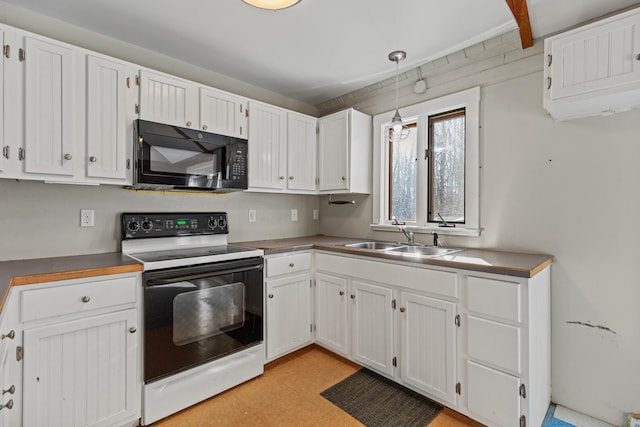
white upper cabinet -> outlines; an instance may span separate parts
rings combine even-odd
[[[316,118],[292,112],[287,112],[287,190],[294,192],[305,193],[303,192],[315,193],[316,187],[317,170],[316,165],[317,136],[316,132],[317,126],[317,120]]]
[[[275,190],[284,191],[286,183],[286,171],[287,117],[286,110],[261,103],[251,101],[249,105],[250,110],[249,117],[249,126],[250,130],[249,139],[249,190]]]
[[[319,119],[318,159],[319,177],[318,189],[323,193],[360,193],[367,194],[371,193],[372,133],[372,122],[371,117],[352,109],[348,109]]]
[[[6,50],[5,53],[1,55],[0,60],[0,152],[0,178],[6,171],[8,161],[11,157],[11,148],[8,143],[5,142],[4,121],[4,113],[5,95],[4,97],[5,66]],[[5,33],[0,26],[0,37],[3,47],[7,45],[5,41]]]
[[[188,128],[198,128],[198,87],[196,83],[161,73],[143,70],[140,73],[140,119]]]
[[[134,108],[136,97],[133,81],[135,74],[135,68],[130,64],[91,54],[86,56],[87,76],[87,97],[86,122],[87,130],[86,145],[86,176],[92,178],[101,178],[127,183],[131,183],[131,159],[133,130],[132,125],[136,116]]]
[[[617,112],[640,106],[640,8],[639,8],[545,39],[545,87],[544,106],[554,119],[563,120]]]
[[[200,87],[200,129],[205,131],[246,139],[247,137],[247,124],[248,120],[247,99],[233,94],[207,87]]]
[[[26,156],[25,172],[30,173],[67,176],[74,176],[79,159],[76,152],[78,147],[77,128],[78,92],[81,88],[81,82],[78,78],[77,57],[72,47],[27,36],[24,39],[25,53],[25,146]]]

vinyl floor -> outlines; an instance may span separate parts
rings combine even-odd
[[[361,367],[355,364],[316,346],[310,346],[268,364],[263,375],[153,424],[154,427],[199,426],[258,426],[262,427],[279,426],[361,426],[364,425],[321,396],[321,392],[357,371]],[[482,425],[444,407],[436,418],[430,423],[428,427],[478,427]]]

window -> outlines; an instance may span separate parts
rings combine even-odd
[[[393,218],[403,222],[415,232],[430,232],[436,230],[441,234],[479,235],[479,114],[480,88],[473,88],[468,90],[401,109],[400,113],[412,129],[407,140],[393,143],[389,141],[386,134],[393,112],[374,116],[374,161],[373,228],[381,230],[398,229],[392,225]],[[445,222],[453,227],[442,227]]]
[[[428,175],[429,179],[427,190],[429,199],[427,220],[430,222],[465,223],[464,197],[465,177],[465,108],[454,111],[428,117],[428,139],[427,143]]]

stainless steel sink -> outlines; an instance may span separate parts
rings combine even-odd
[[[361,249],[378,250],[388,250],[401,247],[398,243],[389,242],[369,241],[364,242],[360,242],[347,244],[344,245],[345,247]]]
[[[423,246],[402,246],[394,248],[388,250],[389,253],[400,253],[408,255],[417,256],[423,256],[430,257],[441,256],[456,252],[461,250],[459,249],[446,248]]]

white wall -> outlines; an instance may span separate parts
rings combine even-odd
[[[119,251],[121,238],[119,214],[123,212],[136,212],[223,211],[229,213],[229,242],[253,240],[292,237],[317,234],[319,222],[312,220],[312,210],[318,207],[318,197],[235,192],[223,195],[125,191],[121,188],[112,186],[93,187],[0,179],[0,227],[1,233],[0,260],[22,259]],[[95,209],[95,226],[90,228],[79,228],[80,209]],[[248,209],[257,209],[256,223],[248,223]],[[290,222],[290,212],[292,208],[298,209],[299,221]]]
[[[640,280],[637,267],[640,260],[640,237],[636,222],[640,215],[640,110],[610,116],[555,123],[542,108],[542,72],[534,70],[531,74],[482,87],[482,114],[481,237],[471,238],[441,236],[445,245],[497,248],[516,251],[555,254],[556,260],[552,267],[552,397],[554,401],[616,425],[626,425],[626,413],[640,411],[640,299]],[[402,239],[401,233],[371,232],[368,226],[372,218],[371,197],[359,196],[357,205],[327,206],[325,198],[321,203],[321,233],[396,240]],[[417,240],[430,243],[430,235],[417,235]],[[597,327],[592,327],[568,322],[583,322]]]

